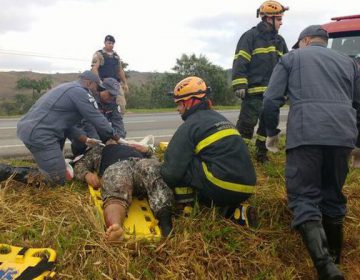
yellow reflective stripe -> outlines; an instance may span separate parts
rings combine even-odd
[[[266,137],[262,136],[257,134],[256,137],[259,141],[266,141]]]
[[[260,48],[254,49],[254,52],[253,50],[252,55],[266,53],[275,52],[277,51],[275,47],[276,46],[269,46],[271,47],[264,48]]]
[[[175,190],[175,194],[180,195],[191,194],[193,193],[193,189],[190,187],[176,187]]]
[[[206,177],[210,182],[219,187],[226,190],[244,193],[250,193],[250,194],[254,192],[254,186],[240,184],[224,181],[215,177],[214,176],[207,168],[206,163],[202,162],[203,169]]]
[[[277,52],[279,56],[283,56],[283,52],[277,51]]]
[[[240,56],[241,56],[250,62],[251,60],[251,55],[245,51],[243,50],[241,50],[235,55],[234,60],[238,59]]]
[[[232,83],[233,86],[239,84],[247,84],[248,82],[247,78],[240,78],[233,80]]]
[[[246,145],[249,145],[251,143],[251,139],[246,138],[242,137],[243,140]]]
[[[268,88],[266,86],[264,87],[256,87],[250,88],[248,89],[248,93],[261,93],[266,92],[264,91]]]
[[[195,153],[198,154],[202,149],[215,142],[225,137],[227,137],[233,135],[240,135],[237,129],[231,128],[232,129],[227,129],[219,131],[207,137],[198,143],[196,147],[195,148]]]

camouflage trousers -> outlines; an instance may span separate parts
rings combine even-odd
[[[174,196],[173,192],[166,184],[160,176],[160,163],[155,159],[128,159],[130,160],[120,161],[109,166],[105,171],[102,178],[103,182],[102,187],[102,198],[105,205],[113,200],[117,200],[127,208],[131,205],[133,194],[142,196],[147,195],[150,207],[155,215],[162,209],[165,207],[172,207],[174,202]]]
[[[267,150],[265,146],[266,134],[266,129],[264,121],[262,114],[263,104],[263,96],[255,95],[257,96],[251,96],[247,95],[243,101],[242,100],[241,109],[238,120],[236,124],[236,127],[243,138],[248,139],[252,139],[254,132],[254,128],[258,122],[258,128],[256,134],[256,144],[258,151],[266,153]]]

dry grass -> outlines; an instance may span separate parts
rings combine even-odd
[[[219,217],[214,209],[201,208],[191,217],[180,217],[175,220],[175,237],[154,243],[146,242],[129,242],[111,246],[103,240],[103,230],[97,219],[90,202],[89,195],[84,185],[75,183],[53,189],[41,188],[33,188],[10,181],[0,183],[0,243],[7,243],[17,246],[50,247],[56,250],[58,255],[56,270],[58,279],[249,279],[254,280],[287,279],[315,279],[315,271],[298,235],[289,228],[291,216],[286,206],[286,193],[284,187],[284,154],[272,156],[272,165],[264,166],[257,166],[258,182],[257,192],[251,201],[258,209],[261,226],[255,231],[235,225]],[[342,268],[347,279],[360,279],[360,195],[359,188],[360,174],[358,170],[351,170],[345,188],[349,210],[345,224],[345,244]]]

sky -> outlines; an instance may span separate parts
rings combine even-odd
[[[183,0],[179,1],[165,0],[132,0],[128,1],[116,0],[0,0],[1,5],[0,16],[0,71],[31,71],[51,74],[58,73],[81,72],[90,68],[92,57],[95,51],[102,48],[105,36],[109,34],[114,35],[116,42],[114,48],[124,62],[128,63],[127,70],[146,72],[170,72],[182,54],[204,56],[212,63],[227,69],[231,68],[236,44],[242,33],[256,25],[260,21],[256,16],[256,10],[263,1],[249,0]],[[329,1],[325,0],[283,0],[282,4],[290,8],[283,18],[283,24],[279,32],[285,39],[289,48],[295,43],[299,33],[308,25],[327,23],[334,16],[360,14],[360,0]]]

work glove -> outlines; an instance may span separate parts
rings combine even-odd
[[[97,145],[98,144],[102,144],[102,141],[98,139],[92,138],[87,137],[85,143],[87,147],[91,148]]]
[[[352,158],[351,167],[356,168],[360,168],[360,148],[357,147],[353,149],[351,153]]]
[[[246,89],[236,89],[234,93],[236,97],[238,97],[240,99],[244,99],[246,94]]]
[[[272,136],[268,136],[266,139],[266,148],[271,152],[275,153],[279,152],[279,147],[278,149],[279,141],[279,134]]]

